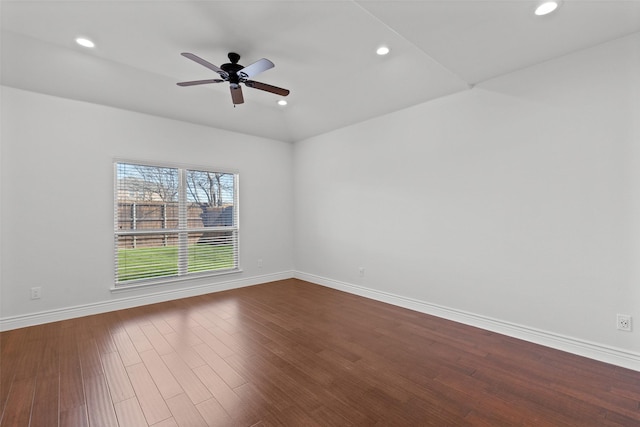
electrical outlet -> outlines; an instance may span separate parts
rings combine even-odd
[[[631,331],[632,329],[632,317],[629,315],[617,314],[617,328],[618,330],[627,331]]]
[[[42,298],[41,297],[41,291],[42,291],[41,287],[34,287],[32,288],[31,289],[31,299],[33,300]]]
[[[257,264],[258,268],[262,268],[263,266],[263,259],[258,259]]]
[[[359,275],[360,277],[364,277],[365,271],[364,267],[359,267]]]

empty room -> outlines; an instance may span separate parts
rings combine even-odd
[[[0,423],[1,427],[343,426],[640,426],[640,9],[640,1],[434,0],[168,0],[0,0]]]

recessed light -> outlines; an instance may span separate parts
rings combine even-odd
[[[376,51],[377,54],[383,56],[383,55],[387,55],[390,51],[390,49],[389,48],[385,46],[380,46]]]
[[[76,43],[84,47],[91,48],[95,47],[95,43],[87,38],[79,37],[75,39]]]
[[[535,11],[535,15],[541,16],[546,15],[556,10],[559,5],[558,1],[544,1],[538,5]]]
[[[285,106],[287,105],[287,101],[283,99],[282,99],[278,101],[277,100],[277,104],[281,106]]]

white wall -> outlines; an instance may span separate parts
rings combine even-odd
[[[640,35],[628,37],[480,84],[474,89],[297,143],[294,151],[295,265],[300,277],[361,294],[430,311],[531,337],[536,334],[578,346],[622,350],[617,356],[634,359],[630,364],[640,369],[640,230],[640,48]],[[633,333],[615,330],[616,313],[633,314],[637,324]],[[364,277],[359,276],[359,267],[365,267]]]
[[[263,282],[292,274],[292,144],[238,134],[111,108],[2,87],[1,206],[1,320],[5,319],[5,327],[21,326],[20,319],[33,324],[35,313],[60,311],[59,317],[121,307],[120,301],[133,305],[216,289]],[[109,290],[113,285],[113,162],[115,158],[211,167],[240,172],[241,273],[132,291],[114,293]],[[42,299],[30,301],[29,288],[42,286]],[[258,268],[257,259],[263,259],[264,267]]]

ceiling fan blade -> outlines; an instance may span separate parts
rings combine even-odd
[[[215,65],[191,53],[185,52],[186,53],[181,53],[181,55],[198,63],[216,72],[225,79],[228,78],[228,73],[223,70]]]
[[[225,81],[221,79],[208,79],[206,80],[200,80],[194,81],[180,82],[176,84],[179,86],[189,86],[214,83],[220,83]]]
[[[274,65],[269,59],[263,58],[241,69],[238,73],[242,78],[249,78],[254,76],[265,71],[274,67]]]
[[[240,85],[236,84],[231,84],[230,87],[232,100],[234,105],[236,104],[240,104],[244,103],[244,100],[242,90]]]
[[[287,89],[285,89],[259,82],[250,80],[247,80],[245,83],[246,86],[257,89],[283,96],[286,96],[291,92]]]

